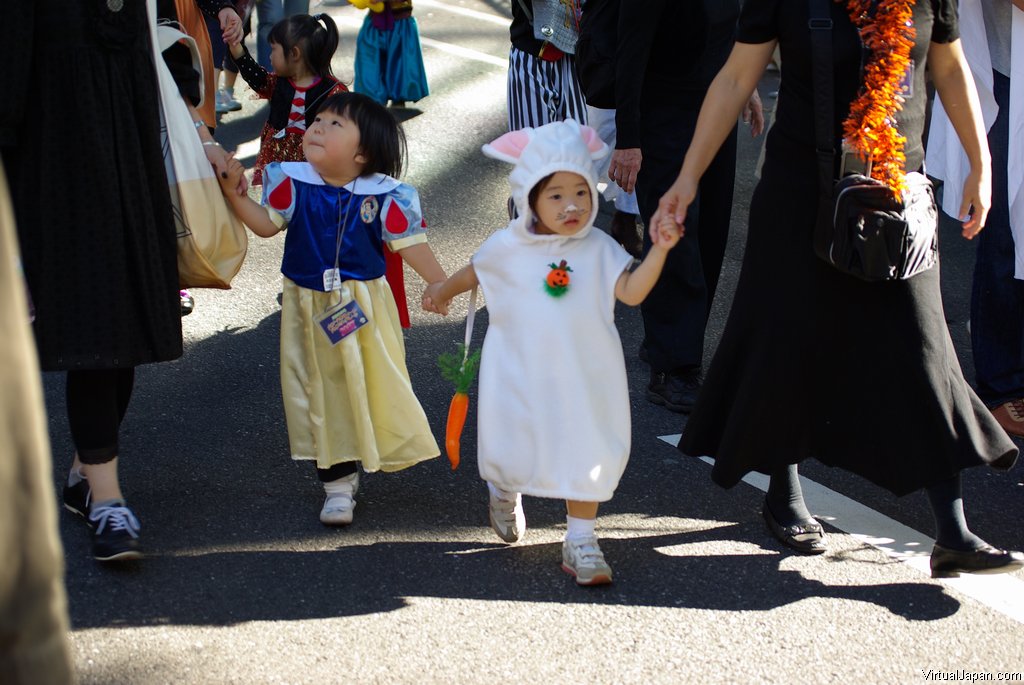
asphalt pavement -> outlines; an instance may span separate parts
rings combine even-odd
[[[849,474],[808,462],[801,470],[815,493],[812,508],[828,524],[830,552],[817,558],[791,554],[771,537],[760,518],[761,492],[756,481],[724,491],[711,483],[706,462],[681,456],[669,443],[682,429],[684,419],[645,400],[646,368],[636,356],[641,330],[639,310],[620,306],[616,314],[626,354],[633,415],[633,455],[614,500],[601,508],[599,531],[616,580],[610,587],[579,589],[559,567],[565,512],[560,501],[526,499],[528,534],[517,546],[502,545],[487,525],[486,490],[476,471],[474,412],[463,438],[463,464],[454,473],[443,457],[396,474],[368,474],[363,480],[352,526],[328,529],[317,521],[323,493],[309,464],[290,461],[278,379],[280,265],[283,237],[251,239],[249,256],[231,291],[197,290],[195,313],[184,319],[185,355],[177,362],[141,367],[121,439],[121,474],[126,494],[141,522],[146,559],[129,565],[103,566],[90,559],[87,530],[77,518],[62,514],[74,659],[82,683],[491,683],[538,682],[660,683],[919,682],[947,675],[1024,679],[1024,573],[972,583],[937,582],[922,572],[933,524],[923,495],[899,499]],[[479,146],[505,132],[505,69],[509,0],[416,0],[432,95],[400,113],[411,145],[407,181],[419,188],[434,250],[449,273],[462,266],[484,238],[505,223],[508,167],[480,155]],[[462,338],[467,297],[445,319],[414,310],[406,341],[410,374],[437,436],[442,436],[450,388],[433,361]],[[996,545],[1024,549],[1024,466],[1007,474],[978,469],[965,474],[968,517],[973,529]],[[972,375],[967,329],[973,249],[948,222],[942,226],[942,273],[947,321],[966,373]],[[733,229],[706,345],[710,355],[724,324],[744,249],[746,216],[760,141],[742,135]],[[216,136],[251,166],[267,111],[238,81],[243,110],[223,116]],[[57,488],[72,455],[59,374],[46,374],[45,381]],[[338,0],[320,6],[338,19],[342,37],[335,73],[350,83],[359,12]],[[423,284],[409,271],[410,302],[417,302]],[[769,72],[760,87],[767,100],[778,79]],[[477,343],[486,325],[486,309],[477,320]]]

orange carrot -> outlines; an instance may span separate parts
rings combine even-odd
[[[460,440],[468,412],[469,398],[466,393],[456,392],[450,403],[446,427],[446,439],[445,444],[447,455],[453,470],[457,468],[460,462]]]
[[[480,349],[470,354],[464,345],[460,345],[457,353],[444,353],[438,359],[438,364],[444,377],[455,384],[456,391],[450,403],[446,426],[445,446],[452,470],[456,469],[460,462],[460,440],[467,416],[469,403],[468,391],[474,379],[480,358]]]

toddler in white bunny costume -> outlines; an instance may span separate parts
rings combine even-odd
[[[622,347],[614,321],[615,301],[638,305],[658,280],[667,253],[680,239],[680,229],[670,217],[650,231],[654,245],[640,266],[631,273],[632,258],[614,239],[593,226],[597,212],[594,161],[609,152],[594,131],[571,120],[511,132],[483,147],[484,154],[514,165],[509,181],[519,214],[505,229],[495,233],[479,248],[469,264],[446,281],[427,288],[425,307],[445,315],[451,298],[480,284],[487,302],[489,325],[483,346],[480,374],[478,426],[478,465],[490,491],[490,524],[505,542],[518,542],[526,530],[521,495],[566,499],[568,516],[562,566],[581,586],[610,583],[613,575],[598,545],[595,530],[598,503],[611,499],[628,459],[630,447],[629,399]]]

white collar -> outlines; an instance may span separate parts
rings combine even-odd
[[[395,189],[401,183],[396,179],[386,175],[377,173],[367,176],[360,177],[345,185],[344,189],[353,192],[357,182],[361,193],[366,195],[387,193]],[[324,186],[328,185],[309,162],[282,162],[280,166],[284,174],[291,178],[308,184]]]

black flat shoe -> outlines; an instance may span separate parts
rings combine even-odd
[[[820,523],[813,519],[784,527],[778,522],[765,500],[762,510],[762,515],[770,531],[776,539],[785,545],[801,553],[811,555],[821,554],[828,550],[824,542],[824,530]]]
[[[930,560],[932,578],[957,578],[962,573],[985,574],[995,574],[1011,572],[1024,568],[1024,553],[1013,551],[1001,550],[989,545],[976,550],[966,551],[953,550],[935,543]]]

